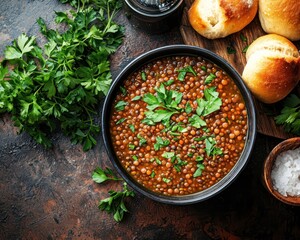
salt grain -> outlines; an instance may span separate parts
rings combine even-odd
[[[285,196],[300,196],[300,148],[293,150],[288,150],[279,154],[274,163],[273,168],[271,173],[271,177],[273,184],[274,188],[281,194]]]

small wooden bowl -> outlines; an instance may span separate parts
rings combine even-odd
[[[263,174],[263,179],[266,187],[273,196],[284,203],[296,206],[300,206],[300,197],[286,196],[284,196],[274,189],[271,177],[271,173],[273,166],[274,162],[279,154],[285,151],[289,150],[293,150],[300,147],[300,137],[295,137],[293,138],[287,139],[280,143],[275,147],[273,149],[270,153],[266,159],[264,163]]]

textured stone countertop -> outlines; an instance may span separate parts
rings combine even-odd
[[[59,132],[51,136],[55,143],[52,149],[46,150],[37,144],[25,133],[18,135],[10,116],[2,113],[0,120],[0,240],[30,239],[101,239],[105,240],[126,239],[151,239],[155,240],[166,239],[215,239],[278,239],[295,240],[300,238],[300,208],[285,205],[272,197],[263,186],[261,179],[263,161],[271,150],[281,140],[258,134],[251,159],[236,181],[221,193],[205,202],[186,206],[173,206],[155,202],[139,194],[128,202],[129,213],[121,223],[116,223],[110,215],[99,211],[97,207],[99,200],[105,198],[109,189],[121,189],[121,183],[107,183],[100,186],[91,180],[91,173],[97,166],[112,167],[105,150],[101,135],[97,137],[98,145],[88,152],[83,152],[81,146],[73,144]],[[32,35],[37,35],[42,45],[43,41],[36,22],[37,17],[43,17],[49,26],[54,27],[54,11],[66,11],[69,7],[54,0],[1,0],[0,5],[0,56],[3,56],[4,47],[23,32]],[[122,10],[116,20],[126,27],[124,42],[117,52],[111,59],[111,67],[114,78],[124,66],[141,53],[159,46],[182,43],[179,28],[176,27],[169,32],[162,34],[148,34],[134,28],[130,24]]]

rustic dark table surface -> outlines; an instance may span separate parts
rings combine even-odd
[[[100,199],[106,198],[108,189],[121,189],[121,183],[108,183],[100,186],[91,180],[91,172],[98,166],[102,167],[111,166],[104,147],[101,135],[97,137],[98,143],[95,148],[84,153],[81,146],[71,144],[68,139],[56,132],[52,138],[56,143],[52,149],[46,150],[39,146],[25,133],[18,135],[9,114],[0,115],[0,239],[137,239],[280,239],[293,240],[300,239],[300,208],[286,205],[271,197],[262,184],[261,178],[263,161],[272,148],[282,140],[258,134],[252,156],[246,167],[233,184],[216,196],[204,202],[186,206],[174,206],[157,203],[139,194],[128,202],[129,213],[121,223],[116,223],[111,216],[99,211],[97,206]],[[0,0],[0,56],[3,56],[4,47],[23,32],[32,35],[40,36],[36,20],[40,16],[44,18],[50,27],[54,27],[54,11],[66,11],[69,7],[54,0]],[[114,78],[128,62],[145,51],[164,45],[183,43],[177,26],[168,33],[152,35],[135,29],[131,25],[122,10],[116,20],[126,27],[124,42],[117,52],[111,59],[111,68]]]

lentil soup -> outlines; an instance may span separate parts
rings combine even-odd
[[[225,177],[237,162],[244,148],[248,129],[247,118],[247,110],[241,93],[234,81],[221,68],[204,58],[191,56],[171,56],[158,59],[146,64],[126,78],[122,83],[113,102],[113,108],[111,109],[110,132],[113,147],[116,155],[123,167],[137,182],[153,192],[166,195],[186,195],[202,191],[212,186]]]

